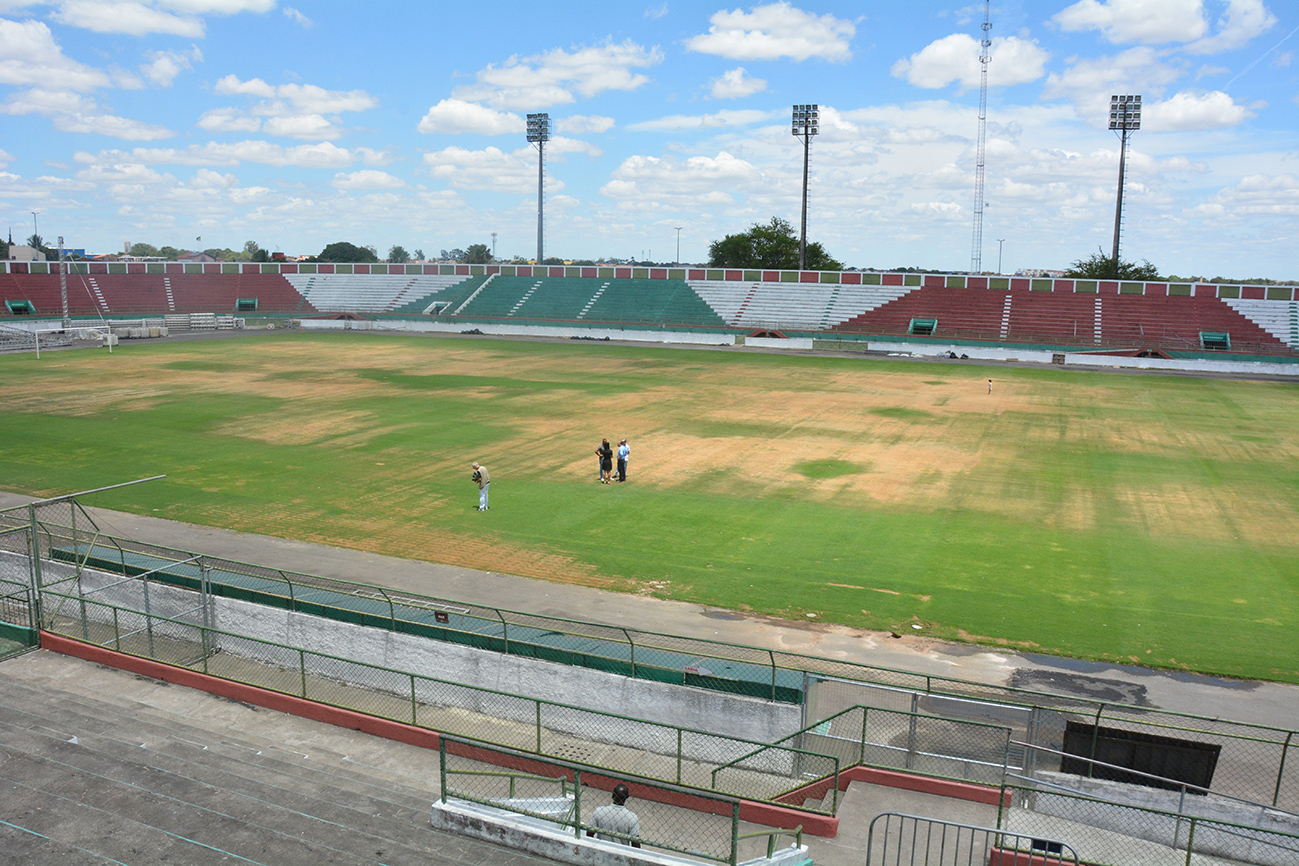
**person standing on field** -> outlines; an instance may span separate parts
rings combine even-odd
[[[626,481],[627,462],[629,457],[630,449],[625,438],[621,439],[617,451],[617,465],[618,481],[621,483]]]
[[[597,448],[595,452],[599,459],[601,472],[600,481],[604,484],[610,484],[613,467],[613,450],[607,438],[602,440],[602,444]]]
[[[489,494],[490,476],[486,467],[481,465],[477,462],[472,463],[473,472],[471,477],[478,485],[480,491],[478,511],[484,511],[488,510],[488,500]]]

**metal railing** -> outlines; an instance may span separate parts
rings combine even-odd
[[[272,691],[412,725],[555,758],[579,748],[593,754],[592,765],[686,787],[720,791],[756,801],[774,801],[813,778],[836,778],[840,764],[833,756],[790,747],[771,747],[756,741],[620,715],[453,682],[224,631],[204,625],[202,611],[195,609],[188,620],[156,615],[87,597],[47,589],[43,594],[43,629],[75,639]],[[731,772],[714,784],[712,769],[756,749],[765,749],[762,760],[750,760],[742,772]],[[824,807],[810,806],[808,811],[827,811]]]
[[[734,797],[656,782],[573,761],[538,757],[514,750],[487,746],[461,738],[444,736],[439,743],[440,803],[453,799],[476,803],[531,818],[580,838],[591,837],[735,865],[747,840],[756,843],[752,853],[772,858],[782,837],[793,836],[795,848],[803,845],[801,828],[740,833],[740,800]],[[633,792],[626,806],[633,811],[638,831],[629,833],[607,829],[597,812],[609,803],[608,795],[589,785],[591,781],[608,790],[621,781]],[[482,770],[483,765],[511,767],[512,771]]]
[[[1003,809],[998,824],[1004,830],[1034,837],[1045,832],[1067,833],[1081,860],[1091,863],[1121,863],[1130,866],[1190,866],[1199,858],[1220,858],[1225,861],[1262,866],[1292,866],[1299,861],[1299,835],[1281,828],[1269,828],[1258,822],[1251,825],[1098,798],[1039,784],[1031,786],[1006,785],[1010,806]]]
[[[418,634],[477,647],[632,676],[803,704],[805,725],[831,720],[845,707],[864,706],[960,719],[959,704],[966,703],[972,718],[1005,718],[1016,740],[1035,747],[1061,749],[1069,722],[1192,740],[1221,747],[1211,791],[1299,812],[1299,735],[1293,730],[1106,702],[696,638],[690,638],[484,606],[292,572],[112,537],[102,531],[73,495],[0,511],[0,528],[31,527],[37,556],[32,564],[39,585],[41,559],[69,561],[78,572],[89,564],[127,574],[156,570],[165,562],[167,580],[199,590],[205,575],[211,579],[211,591],[350,622]]]
[[[893,812],[882,812],[872,820],[869,827],[865,863],[869,866],[1000,866],[1061,866],[1079,863],[1078,855],[1070,845],[1054,839],[1013,833],[1002,830]]]

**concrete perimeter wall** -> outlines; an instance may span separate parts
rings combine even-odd
[[[713,762],[730,761],[750,752],[753,747],[720,738],[772,743],[800,729],[801,707],[685,686],[641,680],[599,671],[477,649],[216,596],[212,601],[212,627],[219,631],[304,650],[309,674],[391,693],[409,694],[409,679],[363,666],[373,665],[444,682],[416,681],[416,698],[422,703],[456,707],[511,721],[536,724],[537,700],[583,708],[543,707],[542,722],[546,728],[594,741],[640,748],[661,754],[676,754],[678,727],[720,736],[685,735],[679,743],[686,757]],[[81,585],[87,599],[139,611],[145,610],[145,581],[85,569]],[[198,593],[152,582],[148,583],[148,608],[153,614],[199,625]],[[279,647],[217,635],[216,644],[222,652],[281,667],[288,661]],[[744,764],[746,769],[789,774],[796,762],[791,751],[774,750]],[[69,564],[41,561],[45,579],[72,574]],[[87,616],[106,624],[113,620],[110,610],[89,606]],[[74,583],[58,587],[66,595],[76,595]],[[362,664],[345,665],[323,656],[335,657]]]

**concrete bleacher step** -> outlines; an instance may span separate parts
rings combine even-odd
[[[495,848],[434,832],[427,825],[427,809],[437,794],[437,753],[316,723],[73,660],[30,664],[39,653],[22,657],[22,669],[7,661],[6,673],[17,670],[0,698],[0,776],[10,797],[0,802],[0,816],[11,823],[52,838],[30,862],[42,862],[61,847],[132,863],[217,862],[222,851],[259,863],[406,863],[483,861]],[[41,676],[39,668],[77,667],[75,679]]]

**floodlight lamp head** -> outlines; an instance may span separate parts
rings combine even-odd
[[[1118,131],[1127,130],[1131,131],[1140,129],[1141,113],[1141,95],[1128,95],[1112,95],[1111,100],[1109,119],[1109,129]]]
[[[527,115],[527,141],[532,142],[543,142],[549,140],[549,124],[548,113],[534,113]]]
[[[792,111],[791,132],[795,135],[816,135],[819,131],[819,104],[795,104]]]

